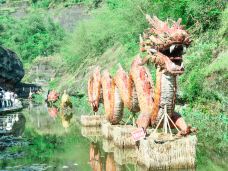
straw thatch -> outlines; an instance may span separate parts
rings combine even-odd
[[[80,119],[81,124],[84,126],[100,126],[102,121],[104,120],[104,116],[102,115],[82,115]]]
[[[107,70],[106,69],[103,73],[101,81],[102,83],[103,96],[106,119],[113,124],[117,124],[122,120],[123,112],[123,102],[120,96],[119,91],[114,81]]]
[[[102,143],[102,147],[105,153],[106,152],[107,153],[114,152],[115,146],[112,140],[108,139],[103,139]]]
[[[104,138],[109,139],[113,139],[113,131],[114,127],[118,126],[116,125],[111,125],[108,121],[104,121],[103,123],[102,121],[101,128],[102,136],[103,134]]]
[[[132,132],[136,130],[137,128],[138,130],[138,128],[131,125],[118,125],[113,128],[113,141],[116,146],[122,148],[131,148],[135,147],[136,144],[132,137]],[[146,132],[147,136],[151,134],[154,130],[154,129],[149,128],[151,129],[147,129]]]
[[[172,136],[169,134],[160,133],[156,133],[154,134],[153,134],[145,140],[145,139],[141,140],[140,143],[138,154],[138,163],[144,165],[148,168],[153,169],[165,169],[190,168],[194,168],[195,166],[196,148],[197,139],[195,135],[190,135],[186,137],[177,138],[177,137]]]
[[[125,72],[121,65],[119,65],[119,68],[116,74],[114,80],[115,78],[115,83],[119,90],[120,95],[122,100],[123,100],[124,106],[128,108],[130,111],[135,113],[140,111],[136,90],[132,79],[129,77],[128,73]]]
[[[138,128],[131,125],[119,125],[114,128],[113,129],[113,139],[114,143],[116,146],[126,148],[133,147],[135,146],[135,142],[132,137],[132,134],[130,134]]]
[[[138,117],[137,124],[140,127],[146,128],[148,127],[150,123],[150,119],[153,108],[153,102],[154,88],[150,73],[147,67],[139,65],[142,63],[142,59],[138,56],[137,56],[132,63],[131,68],[130,74],[134,82],[136,90],[138,97],[139,104],[140,110],[140,116]]]
[[[117,163],[120,165],[129,164],[133,164],[137,163],[137,153],[138,155],[136,147],[134,148],[129,148],[125,149],[116,147],[114,149],[114,159],[116,162]]]
[[[88,127],[82,126],[81,129],[81,135],[85,137],[101,137],[102,136],[101,131],[101,127],[93,126],[95,127]]]

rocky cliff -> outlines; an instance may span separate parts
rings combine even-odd
[[[12,51],[1,46],[0,47],[0,86],[5,87],[7,87],[12,86],[21,81],[21,80],[24,76],[24,71],[22,62],[20,60],[16,54]]]

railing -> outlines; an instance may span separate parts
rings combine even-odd
[[[0,103],[0,113],[3,113],[9,111],[14,111],[22,108],[21,100],[20,102],[18,99],[14,99],[17,101],[7,100],[1,100]]]

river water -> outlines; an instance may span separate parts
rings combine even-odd
[[[136,155],[135,150],[125,150],[115,147],[112,142],[101,138],[101,133],[99,128],[86,128],[79,125],[78,119],[79,115],[70,110],[66,111],[58,111],[58,109],[54,107],[48,108],[45,104],[41,105],[36,105],[30,102],[26,108],[19,113],[8,114],[0,117],[0,166],[0,170],[38,171],[48,170],[49,171],[60,171],[64,170],[68,171],[91,171],[89,170],[99,171],[103,170],[110,171],[142,171],[146,169],[136,164]],[[227,170],[217,166],[212,162],[211,166],[198,166],[197,170]]]

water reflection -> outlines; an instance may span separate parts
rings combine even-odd
[[[93,127],[88,127],[82,126],[81,129],[81,135],[86,138],[89,139],[90,142],[97,142],[101,140],[101,136],[102,136],[100,127],[96,127],[92,126]]]
[[[95,171],[104,171],[102,170],[109,171],[125,171],[127,166],[118,164],[115,160],[114,154],[113,152],[105,153],[103,152],[101,146],[100,148],[100,143],[97,143],[91,142],[90,146],[89,155],[89,162],[92,170]]]
[[[101,171],[103,170],[102,167],[103,166],[101,157],[101,153],[99,148],[99,144],[93,142],[90,144],[89,157],[89,162],[91,167],[93,171]]]
[[[136,169],[136,164],[135,166],[136,160],[136,151],[133,147],[133,149],[122,149],[115,146],[112,140],[104,139],[103,139],[101,135],[99,137],[95,134],[91,134],[97,132],[101,133],[100,127],[81,127],[81,132],[84,137],[88,138],[91,142],[89,150],[89,162],[92,170],[95,171],[103,171],[101,170],[108,171],[123,171],[127,170],[131,171]]]
[[[112,140],[103,139],[101,133],[101,127],[79,127],[75,119],[78,114],[70,110],[53,109],[54,106],[50,107],[43,105],[30,104],[30,106],[22,111],[23,113],[16,113],[0,116],[0,170],[30,170],[39,171],[43,170],[52,171],[60,171],[64,170],[69,171],[120,171],[144,171],[149,170],[144,167],[137,165],[137,154],[135,148],[127,149],[119,148],[115,146]],[[215,168],[213,163],[210,168]],[[221,170],[226,170],[224,169],[218,168]],[[54,112],[51,115],[50,112]]]
[[[73,111],[72,109],[62,110],[59,108],[53,105],[49,106],[46,104],[41,105],[37,105],[31,104],[32,108],[29,108],[28,113],[29,120],[32,125],[33,129],[42,134],[56,134],[58,135],[65,134],[68,130],[71,124],[71,121],[74,115],[73,116]]]
[[[0,135],[12,135],[17,137],[22,135],[23,131],[24,132],[26,120],[23,114],[19,113],[14,113],[16,114],[9,114],[1,115],[0,118]]]
[[[107,153],[106,160],[106,170],[115,171],[117,170],[116,164],[114,160],[114,154],[112,153]]]
[[[115,161],[120,165],[135,164],[137,163],[137,149],[135,148],[127,148],[125,149],[116,147],[115,149],[114,147],[114,155],[115,153],[114,157]]]
[[[109,139],[103,139],[102,147],[105,153],[106,152],[107,153],[114,152],[114,150],[115,146],[113,141]]]
[[[1,159],[4,164],[5,160],[15,158],[20,158],[24,156],[24,152],[22,151],[8,151],[8,148],[16,146],[18,146],[16,147],[28,145],[29,143],[28,141],[24,141],[21,137],[25,129],[25,126],[26,120],[23,114],[19,113],[15,113],[13,114],[9,114],[1,115],[0,118],[0,161]]]
[[[67,112],[63,110],[62,110],[60,114],[62,126],[66,129],[69,128],[71,119],[72,119],[73,115],[73,113],[68,111],[69,112]]]
[[[0,121],[0,133],[1,131],[0,140],[0,170],[24,170],[28,171],[32,170],[36,171],[47,170],[53,171],[72,170],[91,170],[88,162],[89,158],[87,156],[89,149],[89,142],[81,136],[80,131],[73,119],[75,114],[72,110],[66,110],[54,109],[54,106],[48,107],[46,104],[40,105],[28,103],[28,107],[23,110],[23,114],[12,114],[1,116]]]
[[[49,116],[54,119],[57,117],[58,113],[59,112],[57,107],[53,106],[54,107],[49,107],[48,110]]]

